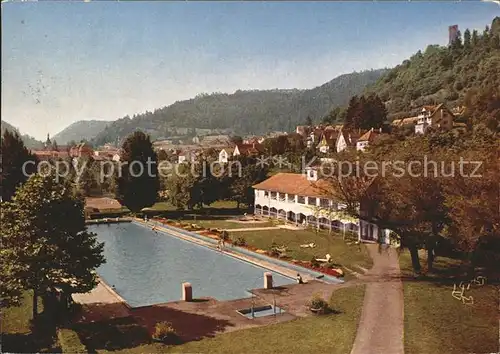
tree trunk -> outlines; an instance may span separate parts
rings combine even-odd
[[[413,269],[415,273],[420,274],[421,270],[421,267],[418,252],[417,246],[413,244],[408,247],[410,252],[412,264]]]
[[[433,266],[434,258],[434,250],[432,247],[428,247],[427,250],[427,264],[428,270],[429,272],[433,271]]]
[[[34,288],[33,291],[33,297],[32,312],[33,310],[32,316],[34,322],[37,318],[38,312],[38,292],[36,288]]]

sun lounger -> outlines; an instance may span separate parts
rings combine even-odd
[[[303,244],[299,246],[302,248],[313,248],[315,247],[315,243],[310,243],[308,244]]]
[[[331,259],[331,256],[328,254],[327,253],[324,259],[316,259],[316,261],[321,262],[329,263]]]

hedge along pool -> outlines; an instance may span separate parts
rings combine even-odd
[[[192,283],[194,297],[212,297],[218,300],[229,300],[250,297],[248,290],[263,287],[263,275],[268,269],[229,256],[207,247],[190,242],[161,231],[155,231],[135,223],[89,225],[88,230],[96,233],[99,241],[105,242],[104,251],[106,262],[98,268],[97,272],[109,286],[115,286],[115,291],[132,307],[137,307],[181,300],[181,283],[186,282]],[[273,285],[279,286],[293,283],[295,279],[273,272]]]

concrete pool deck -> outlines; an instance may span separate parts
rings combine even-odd
[[[237,330],[256,327],[289,321],[299,317],[315,316],[307,308],[306,304],[310,300],[312,295],[319,292],[328,298],[333,291],[344,287],[349,284],[329,284],[315,280],[305,284],[295,284],[269,289],[255,289],[251,290],[253,297],[234,300],[220,301],[210,298],[198,298],[191,302],[178,301],[135,308],[128,307],[114,291],[102,281],[94,290],[86,294],[74,294],[74,300],[82,305],[82,312],[75,321],[79,323],[98,322],[105,321],[117,318],[129,317],[152,333],[157,322],[164,321],[171,322],[183,341],[195,340]],[[283,309],[285,313],[269,316],[249,319],[236,311],[243,309],[274,304]]]

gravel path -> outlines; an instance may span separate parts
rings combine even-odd
[[[365,275],[360,276],[360,281],[366,283],[366,289],[362,313],[356,337],[351,354],[404,354],[403,338],[404,328],[404,307],[403,288],[400,276],[399,260],[396,251],[392,248],[379,252],[379,245],[367,245],[374,265]]]

